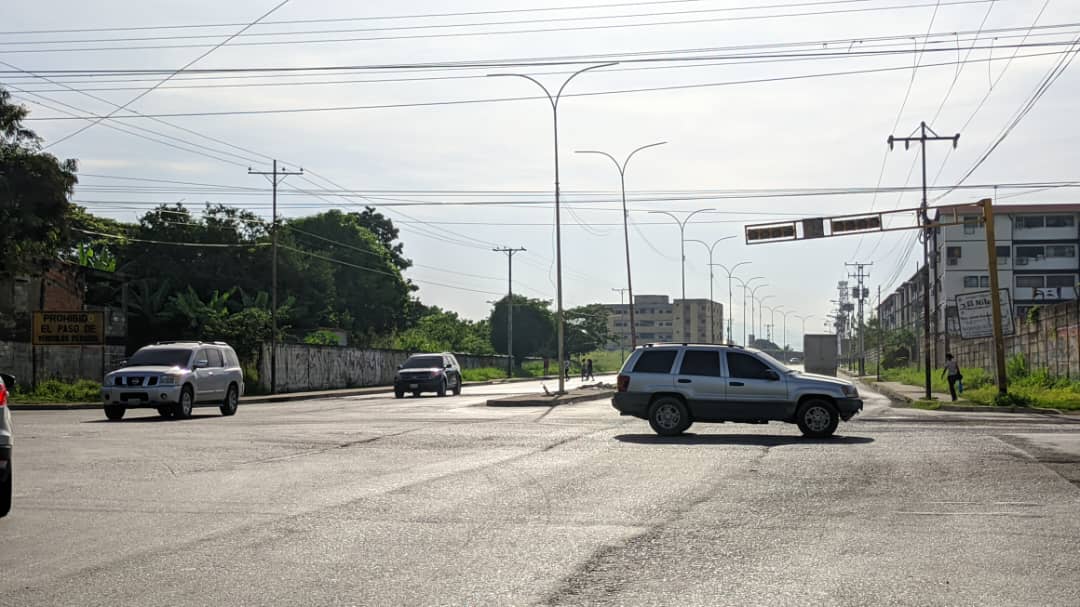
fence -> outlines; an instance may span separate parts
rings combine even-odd
[[[28,388],[35,383],[50,379],[72,382],[82,379],[88,379],[101,382],[105,372],[113,370],[125,358],[125,347],[120,345],[97,346],[36,346],[23,342],[0,341],[0,371],[14,375],[21,385]]]
[[[1030,369],[1045,368],[1052,375],[1061,377],[1080,378],[1080,339],[1078,335],[1080,324],[1080,301],[1037,307],[1034,319],[1016,319],[1014,335],[1005,337],[1004,344],[1006,358],[1023,353]],[[992,338],[962,340],[957,336],[952,336],[949,348],[963,367],[982,367],[991,373],[994,373],[994,351]]]
[[[295,392],[383,385],[391,384],[398,367],[408,359],[410,353],[405,351],[308,345],[304,344],[278,344],[277,349],[276,365],[277,369],[276,387],[278,392]],[[503,356],[481,356],[462,354],[454,354],[463,369],[492,367],[504,369],[507,365],[507,358]],[[264,344],[261,350],[258,365],[260,390],[268,392],[270,388],[270,344]]]

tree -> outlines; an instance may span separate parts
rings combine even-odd
[[[609,311],[604,304],[591,304],[566,310],[565,315],[566,322],[565,349],[568,354],[581,354],[594,351],[604,347],[611,341],[611,335],[608,328]]]
[[[516,364],[520,365],[521,360],[526,356],[552,356],[555,342],[555,323],[549,307],[551,302],[538,299],[532,299],[519,295],[513,295],[513,352]],[[507,354],[507,342],[508,296],[505,296],[494,305],[489,321],[492,347],[498,354]]]
[[[412,352],[433,352],[448,351],[473,354],[490,354],[494,352],[490,343],[490,330],[487,321],[475,322],[460,318],[456,313],[434,307],[414,325],[399,335],[395,341],[394,347]]]
[[[21,124],[29,112],[25,107],[13,104],[7,91],[0,88],[0,249],[1,271],[13,274],[38,270],[53,260],[67,246],[70,235],[68,218],[71,206],[69,198],[77,181],[75,160],[60,161],[53,155],[41,151],[40,138],[31,130]]]

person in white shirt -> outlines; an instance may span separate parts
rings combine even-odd
[[[952,401],[957,401],[957,384],[962,381],[962,375],[959,366],[957,362],[951,353],[947,353],[945,365],[941,374],[946,377],[948,382]]]

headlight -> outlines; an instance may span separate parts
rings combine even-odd
[[[842,385],[842,391],[845,396],[852,397],[857,397],[858,393],[857,388],[853,385]]]
[[[181,377],[176,374],[168,374],[162,375],[159,379],[159,385],[176,385]]]

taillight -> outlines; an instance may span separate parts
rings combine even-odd
[[[630,381],[630,377],[627,375],[619,375],[617,378],[617,392],[624,392],[628,391]]]
[[[7,391],[5,387],[0,387],[0,407],[5,407],[7,400]]]

